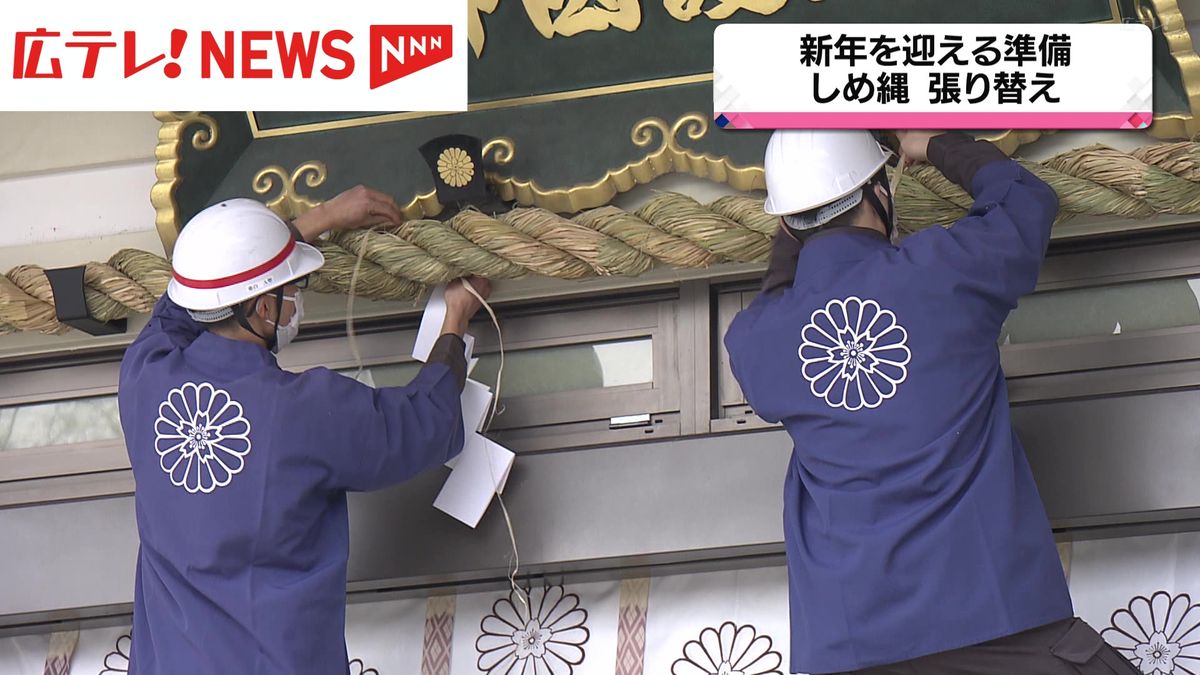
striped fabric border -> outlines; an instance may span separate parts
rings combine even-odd
[[[44,675],[69,675],[71,668],[71,662],[79,641],[79,630],[56,632],[51,635],[46,660],[44,666]]]
[[[1070,577],[1071,565],[1071,561],[1073,550],[1073,543],[1069,541],[1057,543],[1060,560],[1064,571],[1064,575],[1069,583]]]
[[[452,642],[456,602],[456,596],[452,595],[430,597],[427,602],[427,609],[422,657],[421,675],[449,675],[450,671]]]
[[[650,586],[650,578],[623,579],[620,586],[616,664],[615,675],[643,675],[646,640],[646,627]]]

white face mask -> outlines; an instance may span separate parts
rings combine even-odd
[[[283,300],[294,303],[294,313],[290,320],[287,324],[280,326],[272,322],[267,322],[276,328],[276,342],[272,351],[276,353],[281,349],[291,343],[298,335],[300,324],[303,318],[304,311],[301,291],[297,291],[294,296],[283,296]]]

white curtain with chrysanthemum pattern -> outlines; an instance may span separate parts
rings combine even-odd
[[[504,588],[429,597],[407,597],[351,603],[347,609],[348,672],[352,675],[494,675],[513,672],[546,675],[786,675],[789,647],[786,568],[779,566],[579,583],[559,578],[538,579],[519,592]],[[1200,675],[1200,532],[1078,542],[1063,547],[1076,612],[1148,675]],[[127,672],[131,638],[127,625],[81,630],[69,671],[77,675],[115,675]],[[0,639],[0,674],[42,675],[50,637],[27,635]]]

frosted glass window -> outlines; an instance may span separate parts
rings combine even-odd
[[[502,386],[504,398],[653,383],[653,341],[651,337],[637,339],[510,351],[506,353]],[[357,380],[376,387],[407,385],[420,370],[421,362],[365,367]],[[469,378],[494,387],[499,363],[499,357],[494,353],[481,356]],[[353,379],[358,371],[356,367],[337,371]]]
[[[506,352],[501,394],[505,397],[528,396],[652,383],[654,378],[653,357],[653,339],[648,337],[629,340],[550,347]],[[499,360],[496,354],[488,354],[481,357],[470,378],[494,387]]]
[[[1001,344],[1023,344],[1075,338],[1092,337],[1200,325],[1200,279],[1163,279],[1108,286],[1041,293],[1025,297],[1005,323],[1001,336]]]
[[[99,397],[23,405],[0,408],[0,451],[122,439],[116,396]]]
[[[408,385],[424,364],[417,362],[372,366],[363,368],[360,375],[357,368],[341,369],[336,372],[352,379],[357,377],[358,381],[376,387],[392,387]]]

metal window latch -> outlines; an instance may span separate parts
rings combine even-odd
[[[652,424],[652,416],[648,413],[640,414],[611,417],[609,423],[609,429],[619,429],[649,426]]]

